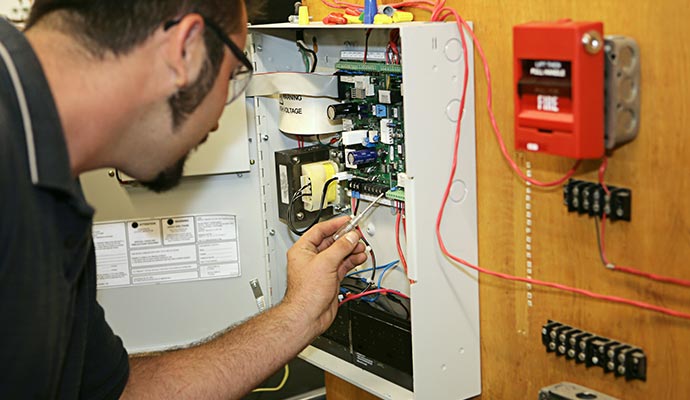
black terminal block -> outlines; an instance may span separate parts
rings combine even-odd
[[[573,179],[570,179],[567,185],[564,186],[563,191],[564,203],[567,207],[569,212],[576,212],[579,214],[587,214],[590,216],[601,216],[605,213],[608,219],[612,221],[618,220],[631,221],[631,212],[632,190],[613,186],[607,186],[611,195],[607,196],[605,191],[601,184]]]
[[[584,331],[555,321],[550,320],[542,327],[541,338],[547,352],[561,356],[580,364],[584,363],[588,367],[601,367],[605,373],[612,373],[617,377],[624,377],[628,380],[646,380],[646,369],[647,365],[645,353],[641,348],[599,335]]]
[[[377,196],[390,190],[390,186],[380,183],[367,181],[363,179],[352,179],[349,183],[349,189],[355,192]]]

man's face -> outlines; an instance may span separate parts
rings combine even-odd
[[[169,102],[173,119],[174,135],[185,135],[191,139],[186,141],[185,148],[181,149],[182,155],[170,166],[160,171],[154,179],[146,181],[141,181],[142,185],[156,192],[161,192],[169,190],[177,186],[181,180],[184,169],[184,165],[191,151],[206,141],[209,133],[217,129],[219,119],[224,108],[228,93],[230,74],[240,62],[224,45],[224,55],[218,75],[214,76],[208,58],[197,80],[186,88],[182,90],[179,96],[183,98],[183,101],[176,101],[172,98]],[[240,48],[244,48],[246,37],[246,24],[242,24],[242,30],[238,33],[229,36]]]

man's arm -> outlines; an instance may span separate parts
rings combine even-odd
[[[337,295],[340,281],[349,270],[367,260],[363,245],[358,242],[359,236],[355,231],[334,243],[330,236],[347,221],[346,217],[319,224],[304,235],[288,252],[288,291],[280,304],[236,327],[219,337],[198,347],[166,353],[159,356],[136,358],[130,360],[131,374],[122,398],[137,399],[172,398],[235,399],[241,397],[294,357],[330,325],[334,318],[338,308]]]

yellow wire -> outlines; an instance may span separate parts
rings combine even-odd
[[[273,392],[280,391],[285,385],[288,379],[289,375],[289,367],[286,363],[284,370],[285,368],[284,376],[282,380],[278,386],[273,388],[258,388],[253,390],[252,392]]]

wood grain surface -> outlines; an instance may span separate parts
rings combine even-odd
[[[640,46],[642,59],[642,128],[638,139],[612,153],[606,183],[633,189],[633,221],[607,224],[607,253],[612,262],[656,273],[690,279],[690,167],[690,139],[688,132],[690,109],[690,22],[690,8],[682,1],[565,0],[508,2],[504,1],[448,1],[465,19],[473,21],[492,70],[496,117],[510,149],[513,141],[512,26],[526,21],[566,19],[604,21],[605,33],[633,36]],[[627,306],[614,304],[549,289],[532,288],[528,293],[527,286],[484,276],[480,278],[482,365],[482,399],[536,399],[540,388],[563,381],[571,381],[622,399],[690,399],[690,322]],[[561,189],[543,190],[531,188],[531,249],[533,278],[557,282],[605,294],[616,295],[690,312],[690,290],[610,271],[603,267],[597,251],[594,220],[565,212]],[[502,159],[486,111],[486,82],[477,56],[477,136],[480,264],[484,267],[521,276],[526,276],[526,187]],[[644,348],[648,361],[647,382],[625,380],[545,352],[540,340],[540,328],[548,318]],[[557,178],[570,168],[572,161],[555,157],[511,152],[522,168],[530,163],[534,177],[545,181]],[[361,390],[327,374],[328,400],[369,399]],[[595,181],[599,161],[585,162],[576,177]],[[318,1],[305,2],[317,21],[330,10]],[[417,17],[428,18],[428,13],[420,12]]]

